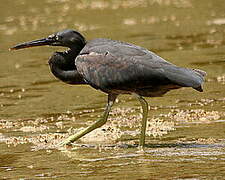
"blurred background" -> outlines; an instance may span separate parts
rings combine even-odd
[[[45,177],[64,178],[85,177],[100,178],[104,177],[114,179],[119,177],[132,179],[145,178],[149,179],[168,178],[180,179],[197,178],[220,178],[225,176],[222,170],[224,165],[225,93],[225,7],[224,0],[128,0],[42,0],[1,0],[0,13],[0,120],[0,170],[4,178],[22,178],[26,179]],[[100,152],[94,148],[90,148],[78,150],[79,155],[75,152],[64,155],[57,151],[52,153],[51,146],[42,146],[48,135],[54,135],[60,132],[67,133],[70,127],[78,128],[86,126],[95,120],[102,112],[107,98],[105,94],[87,86],[73,86],[62,83],[51,74],[47,63],[49,58],[54,51],[63,51],[67,49],[56,47],[41,47],[11,52],[7,51],[13,45],[23,42],[41,38],[64,29],[74,29],[82,33],[88,40],[100,37],[129,42],[146,48],[156,53],[165,59],[179,66],[202,69],[208,73],[204,87],[204,94],[188,88],[173,91],[160,98],[147,98],[150,106],[149,119],[153,123],[149,125],[148,148],[146,156],[136,155],[136,148],[124,148],[117,150],[112,149]],[[129,96],[120,96],[111,115],[111,124],[105,127],[111,127],[116,124],[115,131],[111,130],[108,136],[103,138],[110,139],[109,144],[130,144],[138,142],[139,124],[139,103]],[[94,138],[90,136],[85,142],[92,141],[94,147],[96,139],[101,139],[102,129]],[[124,124],[125,129],[118,128],[120,124]],[[136,130],[130,130],[129,126],[134,126]],[[174,168],[174,172],[169,171],[168,167]],[[40,141],[40,134],[46,135]],[[45,163],[47,158],[49,162],[48,167]],[[62,166],[67,162],[69,166]],[[111,136],[118,137],[112,140]],[[30,150],[34,147],[35,153]],[[150,146],[155,143],[160,145]],[[41,161],[36,163],[34,159]],[[177,154],[172,153],[177,150]],[[134,136],[130,136],[133,132]]]

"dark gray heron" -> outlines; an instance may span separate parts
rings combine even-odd
[[[45,38],[19,44],[9,49],[12,50],[16,50],[30,47],[47,45],[52,46],[61,46],[70,48],[66,51],[62,52],[56,52],[49,58],[49,65],[52,72],[57,78],[68,84],[87,84],[108,94],[108,101],[104,112],[101,118],[90,126],[79,132],[67,138],[62,144],[69,144],[95,129],[100,127],[106,123],[110,110],[116,99],[119,94],[132,94],[139,100],[142,107],[142,123],[140,139],[140,146],[143,147],[145,143],[145,137],[148,108],[148,104],[143,97],[158,97],[163,95],[170,90],[177,89],[183,87],[191,87],[200,92],[203,92],[202,85],[206,74],[204,71],[197,69],[182,68],[168,62],[154,53],[144,48],[124,42],[101,38],[88,41],[78,32],[73,30],[65,30],[51,35]]]

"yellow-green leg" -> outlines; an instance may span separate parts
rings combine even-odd
[[[142,108],[142,123],[141,130],[140,141],[139,145],[142,149],[144,147],[145,143],[146,126],[147,124],[148,108],[148,104],[146,100],[142,97],[136,94],[133,95],[140,101]]]
[[[106,106],[106,108],[104,112],[102,117],[97,121],[90,126],[82,130],[75,134],[70,136],[64,141],[59,145],[66,145],[71,143],[77,140],[83,136],[87,134],[95,129],[100,127],[106,123],[110,110],[116,99],[117,95],[113,94],[109,94],[108,97],[108,102]]]

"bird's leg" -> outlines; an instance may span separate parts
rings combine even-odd
[[[143,148],[145,143],[146,126],[147,124],[148,108],[148,104],[146,100],[142,97],[136,94],[133,95],[140,101],[142,108],[142,124],[141,131],[140,140],[140,144],[139,144],[141,148]]]
[[[80,131],[75,134],[68,137],[65,141],[60,144],[60,145],[64,145],[69,144],[77,140],[83,136],[87,134],[95,129],[100,127],[106,123],[110,110],[116,99],[117,95],[113,94],[109,94],[108,97],[108,102],[106,106],[106,108],[104,112],[102,117],[97,121],[90,126]]]

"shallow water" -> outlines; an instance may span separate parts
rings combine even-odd
[[[0,74],[0,173],[2,179],[39,179],[43,178],[64,179],[196,179],[222,179],[225,175],[225,56],[225,15],[224,11],[225,5],[222,0],[166,0],[110,1],[96,0],[92,1],[46,0],[39,1],[29,0],[2,0],[0,22],[1,59]],[[146,98],[150,104],[149,121],[145,152],[141,152],[137,147],[140,123],[139,104],[136,100],[129,96],[120,96],[118,101],[113,108],[110,118],[105,126],[84,137],[70,148],[58,148],[57,144],[69,134],[95,121],[102,112],[106,102],[106,95],[87,86],[72,86],[58,82],[49,71],[47,60],[55,50],[64,50],[63,48],[43,47],[11,52],[7,51],[9,47],[18,43],[43,37],[66,28],[72,28],[80,31],[89,39],[103,37],[125,41],[148,48],[173,63],[182,66],[202,69],[208,73],[203,94],[188,88],[173,91],[160,98]]]

